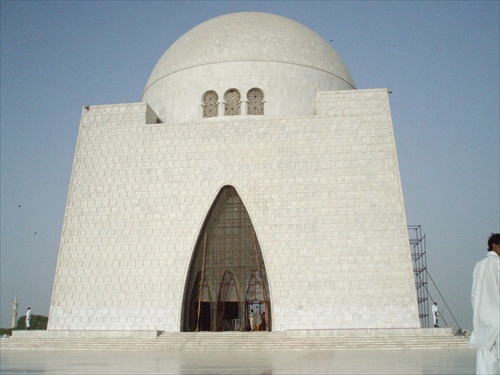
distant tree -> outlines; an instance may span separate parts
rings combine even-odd
[[[30,330],[47,330],[48,318],[47,316],[37,315],[33,315],[31,316],[30,325]],[[26,316],[21,316],[17,322],[17,326],[13,329],[20,330],[26,329]]]
[[[11,336],[12,334],[12,328],[0,328],[0,336],[3,336],[5,334]]]

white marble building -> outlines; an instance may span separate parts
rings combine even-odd
[[[83,107],[70,185],[49,319],[48,330],[146,331],[249,330],[248,314],[252,309],[259,310],[263,321],[260,328],[273,331],[312,330],[420,328],[401,184],[387,89],[357,89],[345,65],[328,43],[306,27],[284,17],[262,13],[236,13],[214,18],[190,30],[167,50],[151,73],[140,103]]]

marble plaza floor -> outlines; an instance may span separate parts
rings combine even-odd
[[[0,353],[0,371],[1,375],[16,374],[130,374],[267,374],[299,375],[307,374],[475,374],[475,351],[470,349],[406,350],[301,350],[249,351],[238,350],[226,351],[171,351],[111,350],[107,351],[89,350],[39,350],[9,349],[3,348]]]

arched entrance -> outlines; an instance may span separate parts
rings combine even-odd
[[[249,313],[259,313],[262,323],[259,329],[271,331],[269,289],[266,271],[260,247],[254,229],[247,211],[235,188],[231,186],[225,186],[217,196],[208,214],[198,240],[192,257],[184,294],[182,331],[250,331]]]

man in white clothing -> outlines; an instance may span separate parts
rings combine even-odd
[[[500,233],[496,233],[491,235],[488,241],[488,253],[485,259],[477,262],[473,274],[473,281],[471,299],[474,314],[473,319],[473,332],[471,336],[469,346],[477,349],[477,355],[476,374],[500,374],[499,357],[500,359]]]
[[[31,311],[30,307],[28,307],[26,315],[26,329],[29,330],[30,328]]]
[[[438,324],[438,315],[439,311],[437,306],[437,302],[435,300],[434,303],[431,309],[432,311],[433,317],[434,327],[439,327]]]

